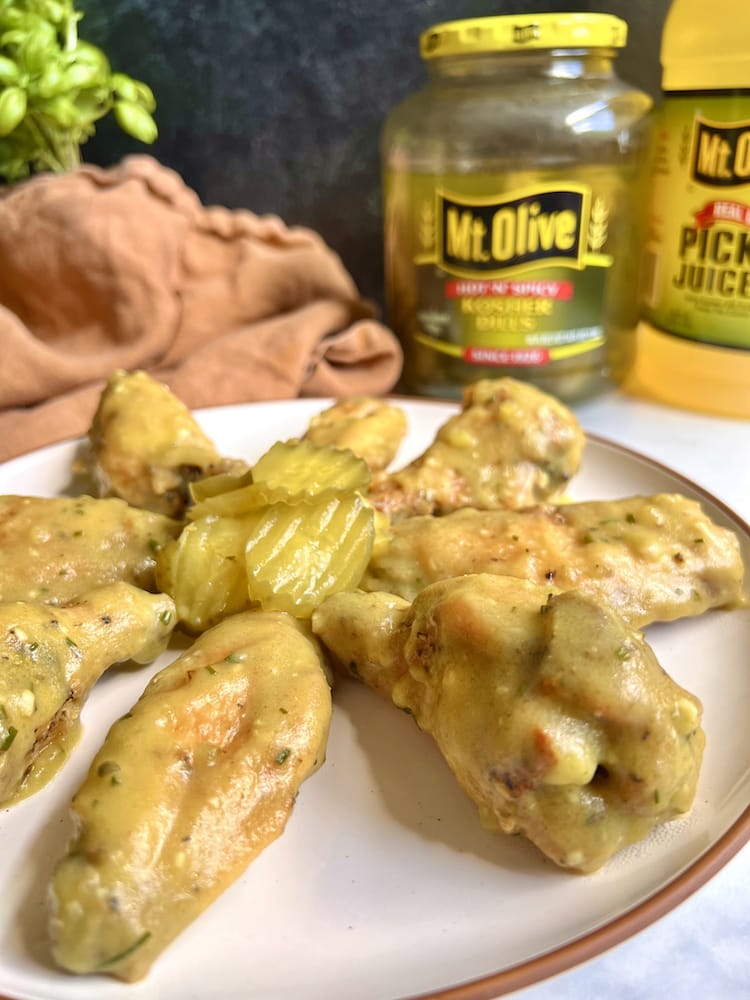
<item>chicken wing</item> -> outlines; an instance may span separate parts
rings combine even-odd
[[[29,795],[51,778],[78,737],[80,710],[92,686],[109,666],[122,661],[150,662],[164,650],[175,623],[174,604],[168,596],[148,594],[124,582],[99,588],[67,606],[53,608],[45,605],[17,602],[0,604],[0,803]]]
[[[407,430],[407,420],[404,411],[394,404],[382,399],[369,396],[355,396],[340,401],[322,411],[311,419],[304,438],[314,444],[349,449],[364,460],[373,474],[387,468],[395,456]]]
[[[556,399],[528,384],[509,378],[478,381],[464,390],[462,411],[450,419],[439,429],[435,439],[423,454],[403,469],[377,478],[370,487],[369,500],[393,519],[411,515],[441,514],[463,507],[486,509],[523,507],[559,497],[579,467],[584,444],[584,435],[573,413]]]
[[[518,577],[568,590],[575,588],[615,608],[632,626],[641,627],[655,620],[669,620],[700,614],[712,607],[742,605],[744,568],[738,540],[732,531],[712,522],[697,502],[678,494],[662,494],[609,501],[590,501],[516,511],[492,511],[460,510],[439,518],[419,516],[393,524],[390,540],[375,550],[361,585],[362,589],[390,591],[410,600],[428,583],[467,573],[488,573]]]
[[[143,371],[117,371],[111,375],[103,392],[89,432],[88,448],[84,452],[83,463],[100,497],[120,497],[132,505],[173,517],[180,517],[189,501],[189,484],[197,479],[224,472],[241,472],[247,468],[242,461],[222,457],[189,410],[167,387]]]
[[[9,495],[0,497],[0,601],[23,600],[54,604],[65,603],[98,586],[120,580],[149,591],[155,589],[154,575],[157,555],[163,546],[179,534],[180,524],[162,515],[130,507],[121,499],[96,499],[86,496],[75,498],[48,498]]]
[[[645,837],[656,826],[691,809],[704,748],[700,701],[669,678],[643,638],[614,613],[577,592],[556,593],[530,582],[484,574],[438,582],[422,591],[411,604],[387,593],[339,594],[328,598],[313,616],[313,627],[340,669],[360,678],[414,716],[420,728],[434,738],[460,785],[477,806],[483,824],[507,833],[522,833],[560,867],[592,873],[620,849]]]
[[[323,763],[331,714],[331,696],[319,645],[306,628],[284,613],[243,612],[203,634],[188,651],[154,677],[131,712],[114,724],[71,806],[77,830],[68,854],[54,872],[52,887],[54,909],[50,926],[54,955],[59,965],[75,973],[102,971],[128,981],[142,978],[161,951],[241,874],[254,857],[283,832],[302,781]]]

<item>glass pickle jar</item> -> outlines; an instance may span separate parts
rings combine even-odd
[[[405,356],[402,388],[423,395],[456,397],[467,383],[507,374],[531,382],[569,403],[588,397],[625,378],[632,361],[639,306],[638,288],[644,196],[647,177],[651,98],[616,77],[612,60],[626,42],[627,24],[612,15],[566,13],[489,17],[438,24],[421,34],[419,48],[430,75],[426,86],[396,107],[385,121],[382,138],[387,321],[401,339]]]

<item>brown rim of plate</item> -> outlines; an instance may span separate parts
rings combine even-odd
[[[488,976],[452,987],[414,996],[410,1000],[490,1000],[541,982],[591,960],[643,930],[674,909],[705,884],[733,858],[750,839],[750,805],[719,840],[684,872],[657,892],[629,911],[578,939],[542,955]]]
[[[704,885],[725,866],[750,840],[750,804],[717,841],[684,871],[653,894],[618,917],[568,943],[536,957],[481,978],[443,989],[413,996],[410,1000],[490,1000],[533,985],[583,964],[642,931],[673,910]],[[750,544],[750,524],[708,490],[667,465],[636,450],[598,435],[586,432],[586,439],[638,460],[667,474],[716,507],[743,532]]]

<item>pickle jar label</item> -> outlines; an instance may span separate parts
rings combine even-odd
[[[609,231],[610,207],[605,197],[594,195],[588,185],[566,182],[507,190],[502,195],[472,196],[455,191],[435,178],[431,187],[424,176],[412,202],[416,209],[413,263],[418,271],[417,305],[413,335],[418,342],[434,350],[482,366],[536,367],[602,347],[605,335],[602,321],[607,270],[613,258],[605,252]]]
[[[750,118],[737,118],[738,98],[717,96],[703,99],[703,108],[695,109],[692,99],[670,98],[661,109],[654,167],[651,212],[646,250],[645,314],[657,327],[687,339],[729,347],[750,348],[750,124]],[[743,110],[750,110],[746,97]]]

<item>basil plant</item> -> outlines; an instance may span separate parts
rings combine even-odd
[[[75,9],[71,0],[0,0],[0,181],[11,183],[42,171],[63,172],[74,168],[81,163],[80,147],[95,133],[95,122],[111,112],[124,132],[145,143],[152,143],[158,135],[153,116],[156,104],[148,85],[113,70],[102,50],[78,37],[77,23],[83,15]]]

